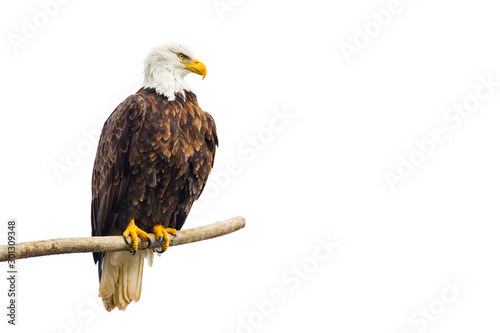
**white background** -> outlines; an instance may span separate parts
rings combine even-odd
[[[100,131],[104,120],[121,100],[138,89],[142,82],[142,62],[150,47],[172,40],[187,43],[209,70],[205,81],[193,74],[187,78],[202,108],[215,116],[220,141],[206,205],[188,217],[186,229],[241,215],[247,219],[247,228],[222,238],[169,249],[151,268],[145,267],[141,301],[122,311],[107,313],[99,303],[97,271],[90,254],[73,254],[18,261],[18,326],[7,325],[7,280],[0,274],[0,331],[73,332],[146,331],[195,332],[491,332],[499,330],[500,293],[499,240],[500,161],[499,157],[500,85],[495,87],[460,124],[444,120],[449,108],[473,100],[477,89],[486,94],[479,77],[500,82],[499,9],[495,1],[401,1],[393,8],[389,0],[367,1],[136,1],[70,1],[53,8],[48,20],[39,1],[3,1],[0,8],[1,173],[0,214],[3,242],[8,218],[18,218],[18,242],[90,235],[91,173],[96,146],[83,133]],[[429,144],[427,156],[415,144],[430,139],[435,128],[445,133],[445,142]],[[14,35],[22,38],[24,25],[35,22],[41,27],[16,47],[11,41]],[[392,191],[386,179],[388,171],[398,176],[398,168],[407,173]],[[396,11],[380,25],[371,12],[385,13],[388,6]],[[412,157],[420,163],[412,173],[399,164]],[[330,254],[318,245],[332,240],[341,245]],[[347,58],[341,49],[348,43],[358,51]],[[277,112],[291,115],[285,123],[275,119]],[[229,164],[238,164],[237,172],[226,176]],[[278,304],[269,305],[273,294],[281,294]],[[58,178],[56,165],[68,166]],[[365,39],[358,31],[372,28]],[[213,5],[229,6],[222,12]],[[454,293],[449,283],[460,285]],[[251,147],[256,136],[259,149]]]

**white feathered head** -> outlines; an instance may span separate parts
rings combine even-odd
[[[144,79],[144,88],[154,88],[158,94],[164,95],[169,100],[175,100],[175,94],[180,92],[183,96],[185,91],[191,90],[184,80],[185,76],[190,73],[195,73],[201,75],[205,78],[207,71],[205,65],[194,57],[193,53],[189,47],[176,43],[166,43],[158,46],[152,49],[145,60]]]

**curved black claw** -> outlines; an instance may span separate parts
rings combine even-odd
[[[166,250],[167,249],[164,250],[160,248],[161,249],[155,249],[155,252],[160,254],[165,252]]]
[[[129,250],[130,252],[133,256],[137,254],[135,253],[138,251],[134,250]]]
[[[161,237],[159,238],[157,244],[156,243],[155,247],[160,247],[162,245],[163,241],[163,236],[159,236]]]
[[[147,249],[151,248],[152,244],[151,238],[149,237],[148,236],[147,243],[148,241],[148,246],[146,247]]]
[[[125,241],[128,245],[132,245],[131,244],[129,241],[127,236],[123,236],[123,237]]]

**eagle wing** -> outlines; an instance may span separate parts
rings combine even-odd
[[[194,197],[193,201],[197,200],[201,195],[205,187],[207,178],[213,167],[216,149],[218,145],[218,140],[215,122],[212,116],[208,112],[204,112],[206,120],[205,141],[206,149],[206,153],[205,158],[192,161],[194,170],[197,170],[197,177],[200,179],[204,179],[199,181],[198,188]],[[180,226],[178,224],[177,228],[182,227],[182,223]]]
[[[130,176],[130,151],[138,135],[133,135],[142,127],[146,107],[146,103],[142,97],[136,94],[128,97],[117,107],[104,124],[101,135],[94,164],[92,179],[92,202],[91,206],[92,236],[105,236],[110,234],[117,219],[128,187]],[[99,262],[99,278],[101,275],[104,252],[93,253],[95,263]]]
[[[207,146],[211,156],[211,161],[210,170],[213,166],[216,148],[218,145],[218,140],[215,122],[212,116],[207,112],[205,112],[205,115],[207,119],[209,130],[210,128],[208,135],[206,136],[206,140]]]

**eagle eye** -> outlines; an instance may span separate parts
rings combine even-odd
[[[187,58],[184,54],[181,53],[178,55],[179,59],[184,60]]]

